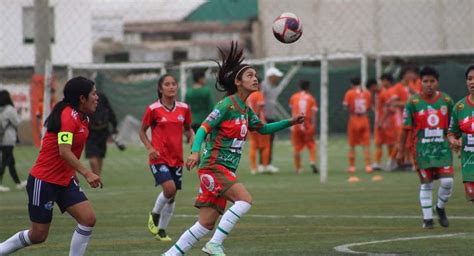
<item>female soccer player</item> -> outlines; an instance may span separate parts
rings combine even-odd
[[[471,160],[474,156],[474,118],[472,114],[474,113],[474,65],[470,65],[467,69],[465,74],[467,87],[469,94],[454,105],[448,135],[448,140],[452,148],[457,152],[461,151],[461,162],[464,186],[467,200],[474,201],[474,161]]]
[[[71,241],[69,255],[83,255],[85,251],[96,220],[94,212],[90,203],[81,189],[75,177],[75,171],[79,172],[93,188],[102,187],[101,178],[82,165],[79,160],[88,135],[88,119],[87,115],[95,111],[98,101],[95,87],[93,82],[83,77],[75,77],[68,81],[64,88],[64,99],[57,103],[48,117],[45,123],[47,131],[43,139],[39,155],[28,177],[27,188],[29,200],[29,214],[31,222],[30,229],[19,232],[7,240],[0,244],[0,255],[7,255],[20,249],[30,245],[44,242],[47,238],[53,213],[54,203],[55,201],[63,214],[66,210],[78,223]]]
[[[303,113],[291,119],[264,125],[250,108],[243,103],[251,93],[258,90],[258,80],[255,68],[243,63],[243,50],[238,48],[237,43],[231,42],[230,52],[226,55],[221,49],[222,63],[218,63],[219,67],[216,89],[227,92],[227,96],[217,104],[198,130],[192,148],[192,152],[185,163],[188,170],[196,166],[199,160],[199,151],[204,138],[208,135],[204,151],[201,156],[198,173],[200,181],[200,193],[197,198],[195,205],[199,210],[198,221],[189,229],[185,231],[176,243],[163,255],[181,255],[190,250],[197,241],[211,231],[221,214],[223,215],[212,238],[202,249],[206,253],[212,255],[225,255],[222,243],[238,221],[251,207],[252,200],[251,196],[242,183],[239,182],[235,173],[241,157],[242,149],[249,130],[255,130],[262,134],[269,134],[302,122],[304,118]],[[226,212],[225,210],[227,200],[234,203]]]
[[[161,185],[163,190],[158,196],[152,210],[149,214],[148,227],[157,240],[164,241],[171,241],[171,238],[167,235],[165,231],[172,216],[175,206],[175,197],[177,190],[181,190],[181,182],[183,162],[183,144],[181,132],[184,128],[186,135],[191,144],[195,134],[191,128],[191,115],[190,110],[187,104],[177,101],[178,85],[176,80],[173,76],[166,74],[161,77],[158,82],[158,101],[148,106],[144,114],[139,136],[148,151],[150,168],[156,182],[156,186]],[[145,132],[151,127],[151,143]]]

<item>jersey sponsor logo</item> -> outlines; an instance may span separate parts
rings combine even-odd
[[[213,121],[219,118],[221,114],[219,110],[218,109],[214,109],[208,116],[206,119],[206,121],[211,122],[209,121]]]
[[[424,137],[428,138],[431,137],[442,137],[444,133],[443,134],[443,129],[426,129],[428,128],[424,129]]]
[[[243,138],[245,138],[247,134],[248,130],[247,126],[245,124],[241,126],[240,136]]]
[[[230,151],[233,153],[237,153],[240,154],[242,153],[242,149],[245,143],[245,140],[240,140],[235,138],[232,143],[230,147]],[[244,127],[244,126],[245,125],[241,126]],[[242,129],[241,132],[242,134]]]
[[[47,210],[52,211],[54,207],[54,203],[53,201],[49,201],[44,204],[44,208]]]
[[[159,171],[163,173],[168,172],[169,172],[169,168],[165,165],[161,165],[159,169]]]
[[[58,144],[67,144],[72,145],[73,139],[73,133],[69,132],[59,132],[58,135]]]
[[[208,191],[213,191],[215,187],[215,183],[214,179],[211,175],[207,174],[203,174],[200,179],[202,184],[203,184]]]
[[[184,117],[180,114],[177,119],[182,122],[184,122]]]
[[[433,127],[438,125],[440,121],[439,116],[433,113],[431,114],[429,114],[428,118],[427,116],[427,121],[430,126],[434,126]]]

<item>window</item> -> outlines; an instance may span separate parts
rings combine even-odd
[[[22,19],[23,33],[23,43],[27,44],[31,44],[34,43],[35,24],[34,13],[34,7],[23,7],[23,15]],[[50,19],[49,26],[51,42],[54,43],[54,8],[50,7],[49,11]]]
[[[129,53],[127,52],[117,52],[119,53],[107,54],[105,56],[105,62],[108,63],[120,63],[129,62]]]
[[[177,50],[173,51],[173,56],[172,54],[173,60],[173,61],[178,62],[184,61],[188,59],[188,55],[187,51],[183,50]]]

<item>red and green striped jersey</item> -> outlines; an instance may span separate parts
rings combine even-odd
[[[468,96],[456,103],[453,109],[452,114],[451,121],[449,129],[449,133],[452,134],[458,138],[461,137],[462,139],[461,162],[461,167],[464,181],[474,182],[474,102],[470,101]]]
[[[199,168],[213,168],[217,165],[221,165],[235,172],[239,164],[244,144],[249,130],[253,131],[262,128],[263,124],[259,119],[256,114],[239,99],[234,94],[225,98],[216,104],[213,110],[202,124],[201,127],[205,129],[208,136],[205,144],[205,148],[201,156]]]
[[[454,101],[446,94],[441,92],[436,92],[435,98],[429,100],[424,98],[420,94],[416,94],[411,97],[405,106],[403,117],[404,117],[404,128],[409,128],[414,129],[414,137],[416,144],[416,159],[418,168],[423,169],[438,167],[443,167],[452,165],[452,153],[446,137],[448,131],[450,118]]]

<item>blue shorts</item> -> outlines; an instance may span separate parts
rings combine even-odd
[[[155,179],[155,186],[157,186],[168,180],[172,180],[175,182],[176,188],[177,190],[181,190],[182,180],[181,182],[182,176],[182,170],[183,170],[182,166],[172,167],[168,166],[165,164],[157,164],[153,165],[150,165],[150,168],[153,175]]]
[[[46,182],[29,175],[26,188],[29,199],[29,204],[28,204],[30,220],[36,223],[46,224],[51,223],[53,214],[54,202],[56,202],[63,214],[67,208],[81,202],[88,200],[75,178],[71,178],[70,184],[66,187]]]

